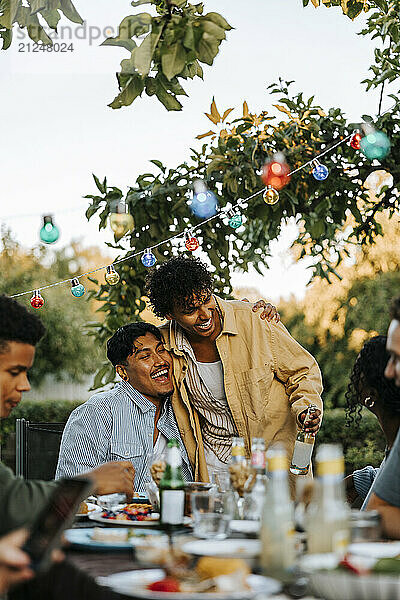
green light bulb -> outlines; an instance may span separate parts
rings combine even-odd
[[[48,215],[43,217],[43,225],[39,232],[40,238],[44,243],[49,244],[53,243],[57,241],[59,237],[59,231],[57,227],[53,224],[52,216]]]

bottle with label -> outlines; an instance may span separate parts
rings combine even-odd
[[[245,490],[244,499],[244,518],[251,520],[261,520],[264,503],[265,499],[267,480],[265,469],[265,442],[263,438],[252,438],[252,445],[251,466],[252,472],[246,484],[246,488],[250,491]]]
[[[160,519],[163,524],[168,525],[183,525],[184,513],[185,491],[184,490],[185,484],[183,479],[181,466],[182,462],[178,441],[175,438],[168,441],[166,461],[166,467],[159,485],[160,497]]]
[[[309,420],[311,419],[317,409],[316,405],[309,405],[303,424],[302,428],[298,433],[296,437],[292,459],[290,467],[290,472],[297,475],[305,475],[308,473],[310,466],[312,453],[314,448],[315,438],[315,434],[310,432],[305,431]]]
[[[241,437],[233,437],[232,439],[231,462],[231,464],[247,464],[245,449],[244,439]]]
[[[345,493],[343,480],[344,476],[344,462],[343,453],[340,445],[332,444],[323,444],[317,449],[316,462],[317,478],[312,499],[307,509],[305,520],[308,548],[309,553],[327,553],[333,552],[339,555],[344,555],[350,539],[350,511],[345,499]]]
[[[295,563],[295,546],[293,504],[289,493],[288,476],[288,463],[284,445],[280,443],[271,445],[267,452],[267,467],[269,478],[266,488],[266,493],[261,525],[261,540],[262,544],[261,557],[261,568],[266,575],[276,578],[286,583],[292,580]]]

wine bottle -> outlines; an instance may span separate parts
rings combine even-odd
[[[170,439],[167,448],[166,467],[164,473],[159,485],[160,495],[160,515],[161,523],[168,525],[179,525],[183,524],[184,515],[185,485],[182,474],[181,466],[182,462],[178,441],[175,439]]]
[[[305,431],[309,421],[318,408],[314,405],[309,405],[301,430],[298,433],[296,437],[293,454],[290,467],[290,472],[297,475],[305,475],[308,473],[310,466],[312,453],[314,448],[315,438],[315,433]]]

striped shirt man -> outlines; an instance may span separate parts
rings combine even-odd
[[[89,400],[77,408],[71,413],[63,433],[55,478],[71,477],[94,468],[108,461],[115,460],[130,460],[135,468],[135,492],[145,492],[145,484],[151,480],[150,469],[153,456],[154,421],[156,410],[155,405],[147,399],[127,382],[121,381],[110,390],[93,395]],[[181,438],[170,401],[166,398],[157,425],[159,435],[167,439],[176,438],[179,443],[182,459],[182,473],[185,481],[193,481],[193,476],[189,460]]]

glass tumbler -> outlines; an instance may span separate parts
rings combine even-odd
[[[193,527],[195,536],[205,539],[225,539],[228,535],[230,522],[233,518],[235,507],[234,493],[230,492],[217,492],[213,490],[208,491],[196,492],[191,495],[191,503],[194,522]]]

